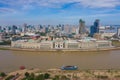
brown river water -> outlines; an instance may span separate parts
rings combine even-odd
[[[0,73],[1,71],[8,72],[18,70],[20,66],[25,66],[27,68],[41,68],[39,69],[44,70],[54,68],[59,68],[64,65],[74,65],[78,66],[79,69],[120,69],[120,50],[106,51],[90,52],[35,52],[19,51],[2,50],[0,50]]]

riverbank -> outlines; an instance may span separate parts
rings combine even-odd
[[[32,80],[47,80],[45,79],[50,80],[120,80],[120,70],[115,70],[111,69],[105,70],[78,70],[70,71],[66,70],[54,69],[50,69],[43,71],[40,69],[23,69],[25,70],[20,70],[8,73],[7,76],[0,80],[4,80],[4,79],[6,80],[8,77],[13,76],[15,76],[11,79],[16,78],[16,80],[27,80],[25,79],[30,80],[28,79]],[[39,76],[39,78],[37,79],[36,78]],[[31,78],[33,79],[30,79]],[[41,78],[43,79],[40,79]]]
[[[95,51],[105,51],[116,50],[120,50],[120,47],[114,47],[106,48],[102,48],[90,49],[92,48],[86,49],[47,49],[49,50],[45,49],[44,50],[38,49],[29,49],[17,48],[13,48],[9,46],[5,47],[0,47],[0,50],[7,50],[20,51],[31,51],[36,52],[34,51],[43,52],[52,52],[61,51],[66,52],[79,51],[77,52],[82,51],[80,52],[84,51],[82,52]]]

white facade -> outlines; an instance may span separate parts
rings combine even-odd
[[[55,42],[53,43],[54,47],[52,48],[59,49],[63,49],[64,47],[64,42]]]
[[[36,49],[42,49],[40,50],[47,49],[45,50],[54,49],[89,49],[104,48],[108,48],[112,46],[111,43],[111,41],[101,40],[98,41],[98,40],[89,39],[88,37],[88,39],[84,41],[85,40],[78,40],[80,41],[74,40],[69,40],[63,41],[65,40],[61,41],[48,41],[34,42],[19,41],[16,41],[12,42],[11,46],[17,48],[21,48]]]

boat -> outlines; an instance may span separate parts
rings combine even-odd
[[[61,70],[77,70],[79,68],[76,66],[63,66],[62,65]]]
[[[20,66],[20,70],[22,70],[26,69],[25,66]]]

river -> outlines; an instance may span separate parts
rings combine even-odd
[[[108,51],[89,52],[35,52],[19,51],[2,50],[0,50],[0,72],[2,71],[4,72],[8,72],[18,70],[20,66],[25,66],[27,68],[39,68],[43,70],[46,69],[55,68],[59,68],[64,65],[76,65],[80,68],[78,69],[120,69],[120,50]]]

